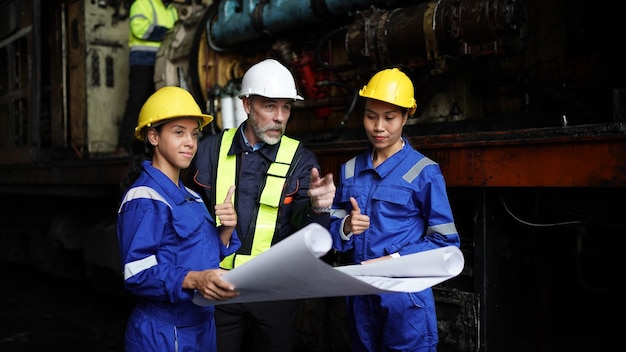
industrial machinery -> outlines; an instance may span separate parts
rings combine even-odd
[[[286,133],[300,140],[317,155],[324,172],[337,172],[340,164],[368,147],[362,127],[358,90],[381,68],[400,67],[413,79],[418,108],[404,131],[416,148],[439,163],[446,179],[466,262],[462,274],[435,287],[440,333],[439,351],[574,351],[603,350],[618,343],[619,297],[625,279],[619,259],[626,235],[623,201],[626,195],[626,39],[622,34],[620,13],[612,5],[584,0],[204,0],[175,0],[181,19],[162,45],[154,79],[157,86],[176,85],[188,89],[207,112],[217,117],[204,134],[235,127],[244,120],[236,98],[241,78],[248,67],[267,56],[277,58],[292,70],[305,101],[296,102]],[[61,272],[89,276],[102,269],[120,273],[114,226],[120,182],[130,162],[113,154],[128,91],[128,0],[0,0],[0,195],[6,207],[0,220],[0,259],[18,261]],[[342,323],[342,306],[339,297],[308,301],[303,306],[299,348],[308,351],[349,351]],[[331,252],[324,259],[337,266],[344,258]]]

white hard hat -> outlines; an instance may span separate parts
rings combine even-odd
[[[295,81],[290,71],[278,61],[274,59],[266,59],[252,66],[243,76],[241,90],[239,94],[239,98],[252,95],[258,95],[270,98],[285,98],[297,100],[304,100],[297,92]]]

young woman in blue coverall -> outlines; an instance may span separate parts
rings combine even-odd
[[[413,84],[405,74],[396,68],[379,71],[359,93],[365,99],[363,123],[370,145],[366,152],[351,159],[342,165],[333,210],[330,231],[333,237],[333,249],[342,252],[353,250],[353,262],[362,264],[447,246],[459,246],[460,242],[447,196],[445,181],[438,164],[423,155],[412,147],[403,135],[403,127],[416,109]],[[379,294],[346,297],[346,305],[352,351],[424,351],[435,352],[438,341],[437,321],[433,291],[429,288],[420,292]]]
[[[216,342],[213,306],[201,307],[191,302],[195,291],[199,292],[207,299],[222,300],[234,297],[238,294],[231,285],[219,278],[225,272],[219,268],[219,261],[239,248],[240,244],[234,232],[238,218],[231,200],[235,185],[230,187],[224,203],[215,205],[215,213],[221,222],[219,229],[199,195],[184,186],[180,178],[180,170],[188,167],[197,149],[199,131],[212,120],[212,116],[203,114],[190,93],[179,87],[164,87],[153,94],[142,107],[134,137],[145,142],[148,157],[134,165],[122,183],[125,190],[118,212],[117,229],[122,262],[125,288],[137,297],[138,301],[129,318],[125,334],[125,351],[216,351]]]

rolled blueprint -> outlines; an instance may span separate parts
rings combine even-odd
[[[333,267],[319,259],[332,248],[332,239],[330,233],[319,224],[310,224],[244,264],[239,266],[222,276],[222,279],[232,284],[240,293],[236,298],[223,301],[208,300],[196,293],[193,300],[195,304],[203,306],[222,304],[340,296],[398,292],[417,292],[433,286],[457,275],[462,271],[464,264],[463,255],[457,247],[450,246],[364,265],[357,264],[338,267]]]

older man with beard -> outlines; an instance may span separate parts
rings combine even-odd
[[[203,139],[188,174],[191,178],[188,183],[202,195],[211,212],[218,199],[223,199],[232,183],[236,185],[236,192],[233,199],[238,216],[237,233],[242,244],[238,251],[221,262],[220,268],[232,269],[246,262],[312,222],[328,227],[330,219],[329,215],[335,192],[335,187],[332,174],[322,175],[316,156],[298,141],[284,135],[294,100],[304,100],[297,92],[295,81],[290,71],[277,60],[267,59],[253,65],[243,76],[240,97],[248,117],[238,128],[225,130],[218,134],[208,136]],[[293,352],[298,302],[292,301],[225,304],[216,306],[217,345],[220,352],[258,351]]]

